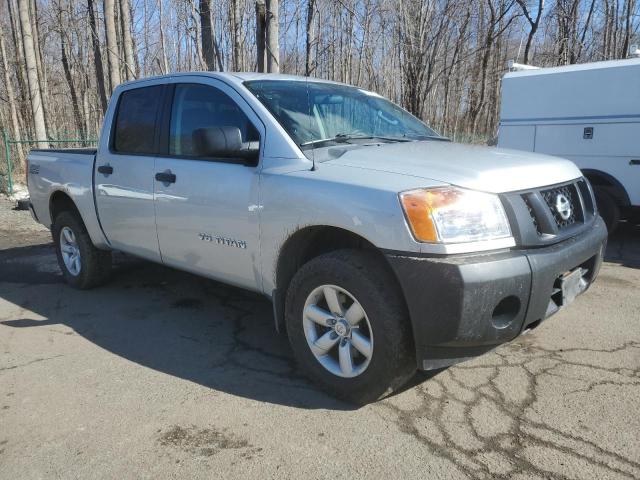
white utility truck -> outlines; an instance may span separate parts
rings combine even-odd
[[[551,68],[529,69],[507,73],[503,78],[501,115],[498,146],[553,155],[573,160],[594,187],[599,210],[611,233],[621,218],[637,218],[640,211],[640,58],[607,61]]]

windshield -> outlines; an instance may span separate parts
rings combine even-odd
[[[354,87],[336,84],[290,80],[257,80],[243,83],[269,110],[292,138],[303,150],[365,139],[374,139],[382,141],[398,141],[421,140],[431,138],[444,139],[415,117],[379,95]]]

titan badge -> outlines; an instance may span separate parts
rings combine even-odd
[[[233,239],[225,237],[213,235],[205,233],[199,233],[198,235],[202,241],[214,243],[221,245],[234,247],[242,249],[247,249],[247,244],[245,241]]]

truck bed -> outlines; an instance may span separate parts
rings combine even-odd
[[[97,219],[93,193],[93,176],[96,153],[96,148],[70,148],[58,149],[32,149],[28,156],[28,178],[31,204],[33,213],[41,223],[49,227],[53,221],[50,203],[54,196],[63,195],[68,196],[74,203],[84,222],[88,232],[95,244],[104,242],[102,233]]]

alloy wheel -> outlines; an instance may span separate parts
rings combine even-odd
[[[60,230],[60,246],[62,258],[67,271],[74,276],[79,276],[81,269],[81,264],[80,249],[76,239],[76,237],[72,229],[66,226]]]
[[[323,285],[316,288],[308,295],[303,312],[303,321],[304,333],[309,347],[313,355],[324,368],[336,376],[347,378],[353,378],[363,373],[368,366],[373,354],[373,334],[369,320],[362,306],[352,294],[343,288],[333,285]]]

